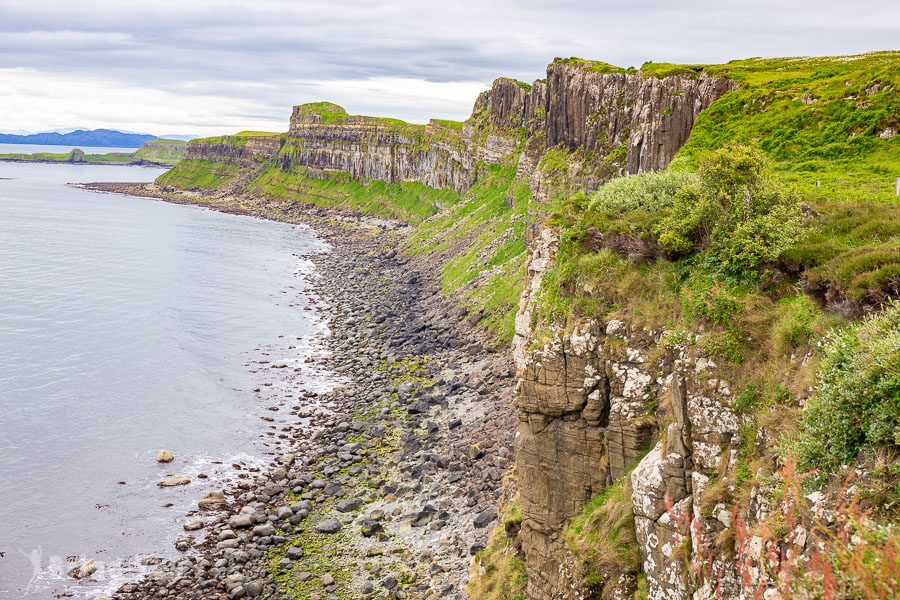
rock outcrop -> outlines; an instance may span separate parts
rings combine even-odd
[[[189,141],[185,155],[185,159],[203,160],[244,167],[255,167],[262,163],[273,160],[278,154],[283,143],[284,135],[272,134],[274,135],[230,136],[224,136],[213,138],[206,138]]]
[[[585,191],[592,191],[612,176],[664,168],[685,141],[698,114],[734,85],[726,78],[677,76],[660,79],[636,73],[601,73],[591,70],[591,63],[557,61],[548,67],[546,80],[530,84],[502,77],[477,98],[470,118],[464,123],[434,120],[423,126],[392,119],[349,115],[342,107],[324,102],[294,106],[288,133],[283,135],[242,134],[193,141],[188,145],[187,158],[211,161],[252,169],[262,164],[274,164],[285,173],[299,168],[298,176],[323,179],[337,173],[348,174],[358,181],[417,182],[435,188],[450,188],[462,194],[472,186],[481,164],[495,164],[520,151],[520,179],[529,181],[539,197],[547,187],[539,165],[544,153],[553,148],[570,154],[570,162],[580,174],[572,180]]]
[[[684,347],[674,347],[661,354],[657,352],[664,332],[633,329],[622,321],[587,320],[567,333],[555,332],[535,349],[524,350],[523,342],[537,343],[524,318],[517,322],[518,350],[516,354],[519,382],[515,404],[519,417],[517,461],[522,512],[521,540],[529,576],[528,599],[555,598],[562,599],[622,597],[633,593],[634,577],[612,577],[589,588],[579,579],[577,565],[564,536],[569,520],[615,480],[630,476],[636,536],[651,599],[670,600],[689,598],[698,590],[689,570],[692,561],[703,560],[702,546],[725,527],[722,515],[706,516],[700,511],[701,496],[711,475],[736,462],[740,441],[738,417],[729,409],[730,391],[725,381],[705,378],[704,371],[715,365],[702,357],[690,355]],[[713,565],[714,587],[725,592],[727,598],[740,598],[736,563],[717,557]],[[539,278],[542,265],[547,265],[547,244],[537,244],[529,275]],[[530,307],[527,293],[519,313],[524,316]],[[701,593],[698,598],[716,597]]]
[[[592,191],[611,176],[664,169],[686,141],[699,114],[725,93],[735,88],[735,83],[724,77],[677,75],[662,78],[648,77],[640,73],[596,71],[591,62],[558,60],[548,67],[546,81],[537,81],[531,86],[506,78],[496,79],[490,91],[484,92],[476,101],[472,119],[502,131],[523,130],[530,139],[529,151],[538,155],[554,147],[578,154],[575,160],[586,174],[579,182],[585,191]]]
[[[665,168],[686,141],[699,113],[735,85],[729,79],[702,74],[697,77],[675,75],[660,79],[639,74],[594,72],[588,65],[558,61],[548,67],[544,131],[547,147],[561,146],[607,156],[617,148],[624,147],[624,172],[632,174]]]

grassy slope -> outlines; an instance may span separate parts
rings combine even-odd
[[[286,172],[271,164],[259,174],[248,187],[248,191],[269,198],[315,204],[327,208],[338,208],[355,211],[365,214],[399,219],[416,224],[458,201],[458,194],[451,190],[431,188],[417,182],[388,183],[381,181],[359,182],[348,174],[340,173],[319,174],[315,177],[309,177],[305,167],[293,167]]]
[[[442,265],[443,291],[447,294],[459,294],[465,306],[480,315],[479,320],[501,342],[511,341],[514,331],[514,316],[524,282],[525,248],[524,233],[531,192],[528,186],[515,180],[517,154],[513,154],[501,165],[480,165],[480,174],[474,186],[449,210],[422,223],[407,241],[407,251],[416,255],[427,255]]]
[[[784,180],[796,184],[810,200],[891,200],[895,180],[900,174],[900,136],[885,140],[878,136],[887,128],[900,129],[900,51],[844,57],[761,59],[741,60],[703,68],[710,74],[731,77],[741,88],[726,95],[701,114],[686,144],[678,154],[693,165],[707,151],[733,141],[756,144],[773,159]]]
[[[241,174],[242,170],[239,166],[199,159],[184,159],[176,166],[158,177],[156,182],[161,185],[210,193],[215,192],[232,182]]]

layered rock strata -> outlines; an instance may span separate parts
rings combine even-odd
[[[247,167],[254,167],[261,163],[273,160],[278,154],[284,141],[284,135],[255,135],[250,137],[238,136],[224,136],[217,138],[207,138],[190,141],[187,147],[185,159],[204,160]]]

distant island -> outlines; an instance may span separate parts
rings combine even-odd
[[[78,164],[123,165],[150,166],[159,166],[166,167],[175,165],[184,157],[187,146],[187,141],[159,138],[154,138],[133,152],[113,152],[97,154],[88,154],[80,149],[74,149],[69,152],[59,153],[40,152],[36,153],[8,153],[0,154],[0,162],[72,163]]]
[[[84,146],[95,147],[138,148],[150,141],[157,139],[155,135],[129,133],[108,129],[97,129],[93,130],[78,130],[67,133],[48,132],[25,135],[7,134],[0,134],[0,143],[13,144],[48,145]]]

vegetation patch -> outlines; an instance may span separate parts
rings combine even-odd
[[[177,166],[163,174],[156,180],[159,185],[164,186],[211,193],[218,191],[235,180],[241,172],[240,166],[201,159],[183,159]]]
[[[604,492],[590,501],[579,514],[572,519],[565,533],[566,543],[582,564],[584,584],[589,588],[600,589],[609,581],[615,581],[620,575],[637,573],[640,569],[640,554],[635,532],[631,493],[630,478],[626,475],[607,488]]]
[[[470,581],[466,587],[469,597],[481,600],[524,600],[528,578],[520,545],[517,538],[522,519],[520,507],[514,500],[500,515],[500,520],[490,535],[486,547],[477,553],[473,562]]]
[[[269,198],[319,206],[327,208],[340,208],[374,216],[381,216],[398,219],[412,223],[417,223],[458,201],[458,193],[449,189],[436,189],[417,182],[389,183],[377,180],[362,182],[343,172],[313,172],[308,167],[294,166],[285,171],[272,163],[251,181],[247,191]]]
[[[456,294],[478,317],[482,324],[502,342],[510,342],[514,333],[514,318],[523,286],[526,251],[524,238],[528,210],[532,197],[529,186],[516,180],[516,154],[499,165],[479,164],[475,184],[447,211],[419,225],[406,242],[406,251],[414,255],[424,255],[442,264],[442,291],[446,294]]]
[[[815,394],[807,402],[802,411],[801,434],[796,443],[801,469],[819,469],[828,473],[853,460],[862,449],[900,448],[900,302],[894,301],[880,314],[871,316],[826,337],[820,371],[817,378]]]

